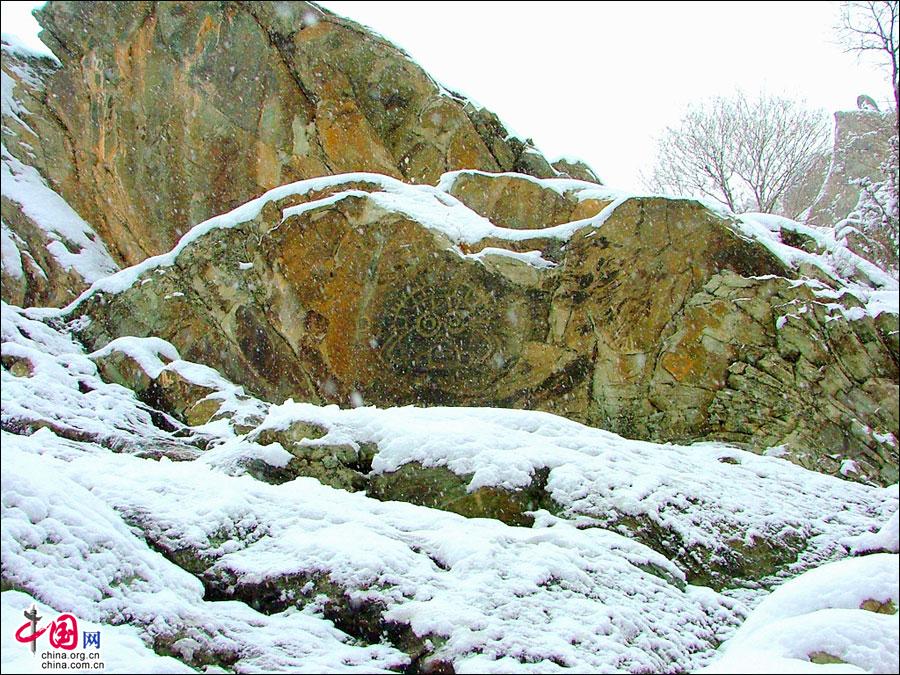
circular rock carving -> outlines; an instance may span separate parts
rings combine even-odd
[[[497,350],[497,334],[502,328],[496,324],[495,303],[488,292],[451,278],[440,277],[409,285],[388,295],[381,308],[380,315],[376,322],[376,338],[381,360],[397,375],[415,376],[468,377],[484,370]]]

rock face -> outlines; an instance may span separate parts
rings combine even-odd
[[[442,89],[398,49],[354,24],[306,3],[109,4],[56,2],[39,11],[45,38],[62,62],[40,61],[4,47],[4,173],[19,192],[4,190],[4,298],[15,303],[63,303],[122,263],[136,263],[169,250],[191,225],[285,182],[356,170],[345,178],[299,184],[259,203],[258,212],[190,239],[168,263],[151,265],[122,293],[94,293],[71,312],[92,318],[82,334],[95,349],[128,335],[168,338],[191,360],[206,363],[268,400],[510,406],[549,410],[633,437],[665,441],[725,440],[761,451],[774,446],[805,466],[887,483],[897,476],[897,318],[870,311],[823,265],[776,256],[728,217],[693,202],[634,197],[604,189],[584,164],[562,161],[553,166],[526,142],[510,137],[497,117]],[[885,116],[860,111],[838,117],[838,146],[829,180],[844,184],[865,173]],[[33,213],[18,194],[27,187],[61,203],[59,214]],[[844,206],[827,184],[811,219]],[[872,278],[852,260],[850,276]],[[437,190],[411,186],[441,181]],[[547,178],[565,174],[593,181]]]
[[[898,442],[898,282],[817,228],[759,213],[737,217],[696,201],[631,195],[605,187],[583,162],[548,162],[528,142],[511,137],[495,115],[443,90],[395,46],[308,3],[51,3],[38,13],[60,62],[3,43],[2,357],[3,523],[2,614],[75,612],[83,625],[128,637],[106,665],[114,669],[361,672],[683,672],[701,669],[749,610],[744,606],[789,577],[851,552],[897,549],[897,490]],[[884,620],[852,636],[852,648],[790,652],[801,663],[841,660],[874,672],[896,652],[896,554],[857,574],[869,583],[848,607]]]
[[[43,63],[39,86],[20,87],[34,135],[40,135],[43,153],[54,161],[34,163],[20,143],[6,143],[19,160],[33,165],[84,219],[93,225],[119,264],[131,264],[168,251],[193,224],[236,206],[277,185],[304,178],[354,171],[372,171],[414,182],[434,182],[445,171],[463,168],[531,173],[545,177],[563,175],[526,142],[511,137],[496,116],[441,88],[402,51],[352,22],[307,3],[158,3],[52,2],[37,12],[44,40],[61,59],[61,65]]]
[[[835,113],[835,138],[831,161],[822,186],[813,204],[806,214],[806,224],[833,227],[836,235],[849,249],[887,271],[896,279],[900,273],[898,218],[898,165],[900,154],[896,110],[884,113],[869,109]]]
[[[562,158],[552,163],[552,166],[560,172],[571,178],[595,183],[602,185],[603,181],[598,177],[591,167],[581,160]]]
[[[847,217],[856,206],[860,196],[860,188],[858,183],[861,179],[882,180],[880,165],[889,155],[891,136],[896,135],[896,115],[892,112],[886,113],[870,110],[855,110],[835,112],[835,138],[831,161],[825,181],[806,218],[806,224],[831,227]]]
[[[157,336],[170,341],[189,359],[211,365],[252,392],[273,401],[292,398],[316,402],[523,407],[550,411],[631,437],[665,441],[724,440],[760,451],[772,447],[808,468],[889,484],[897,479],[897,315],[882,312],[874,318],[824,270],[804,262],[804,272],[832,283],[806,279],[733,221],[693,201],[622,197],[585,183],[463,173],[444,177],[440,189],[410,186],[377,175],[360,175],[289,185],[202,227],[173,254],[118,275],[69,310],[70,316],[88,316],[81,333],[95,347],[122,335]],[[453,192],[475,204],[507,228],[491,225],[452,197]],[[557,226],[529,230],[531,212]],[[520,202],[535,208],[509,209]]]
[[[443,182],[445,189],[471,209],[489,220],[497,226],[516,229],[538,229],[563,224],[596,216],[602,209],[610,204],[612,200],[598,197],[583,199],[583,188],[578,192],[564,189],[571,183],[546,183],[528,176],[513,173],[501,175],[472,171],[467,171],[449,175]]]
[[[49,184],[61,185],[66,179],[66,167],[71,167],[69,148],[59,123],[45,110],[46,82],[59,66],[50,57],[35,57],[17,45],[8,43],[5,36],[2,48],[3,103],[2,108],[2,221],[2,299],[18,305],[61,305],[71,301],[92,282],[118,269],[97,234]]]

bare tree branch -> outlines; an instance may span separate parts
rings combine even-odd
[[[742,93],[730,98],[716,98],[690,109],[677,127],[667,129],[659,142],[657,162],[648,183],[652,189],[709,197],[735,211],[749,210],[778,212],[787,192],[799,183],[826,149],[830,132],[822,111],[811,111],[788,99],[762,95],[750,101]]]
[[[859,53],[873,51],[881,53],[891,74],[891,83],[893,88],[895,111],[900,111],[900,55],[898,51],[900,40],[898,36],[898,19],[900,19],[900,8],[896,0],[869,0],[861,1],[841,2],[841,19],[836,31],[846,51]]]

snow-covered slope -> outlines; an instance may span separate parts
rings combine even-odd
[[[853,537],[874,530],[897,510],[897,488],[878,489],[813,474],[776,458],[760,457],[724,446],[677,447],[633,442],[543,413],[472,409],[336,409],[291,403],[271,407],[230,388],[224,404],[248,408],[257,425],[244,433],[228,417],[191,429],[146,407],[131,391],[100,379],[95,361],[66,333],[4,303],[2,329],[4,626],[13,625],[34,599],[43,615],[69,611],[103,629],[117,648],[112,663],[140,657],[150,670],[172,670],[172,663],[150,655],[137,641],[190,665],[216,664],[243,670],[368,671],[452,664],[456,672],[674,672],[704,666],[775,579],[722,592],[686,584],[680,563],[602,526],[612,510],[649,517],[684,536],[686,548],[707,545],[731,530],[746,533],[748,547],[788,526],[806,534],[805,552],[781,576],[844,554]],[[269,485],[250,476],[242,459],[261,459],[277,467],[291,456],[278,442],[262,446],[263,436],[301,422],[322,425],[328,432],[308,447],[377,444],[372,474],[384,473],[410,462],[443,465],[471,477],[470,490],[489,485],[515,489],[541,467],[550,467],[547,489],[564,508],[559,517],[537,510],[532,527],[515,527],[326,487],[310,477]],[[223,390],[228,384],[178,359],[173,347],[157,342],[118,345],[157,377],[173,363],[184,376]],[[856,591],[862,600],[896,598],[896,578],[867,575]],[[891,639],[891,625],[875,618],[868,634],[856,637],[874,648]],[[4,670],[20,666],[25,648],[4,635]]]
[[[891,546],[894,554],[880,553],[831,563],[810,571],[784,584],[759,604],[732,638],[721,647],[722,657],[699,672],[710,673],[830,672],[855,673],[865,672],[888,673],[897,671],[900,639],[897,607],[899,602],[897,539],[895,534]]]

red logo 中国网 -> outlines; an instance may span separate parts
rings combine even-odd
[[[66,613],[58,616],[56,620],[39,630],[37,626],[38,622],[42,617],[38,616],[36,607],[32,606],[31,610],[27,610],[23,613],[29,621],[21,626],[15,633],[15,639],[21,643],[30,643],[32,652],[35,653],[36,642],[39,637],[49,630],[49,641],[51,646],[56,649],[73,650],[78,646],[78,632],[77,619],[71,614]]]

